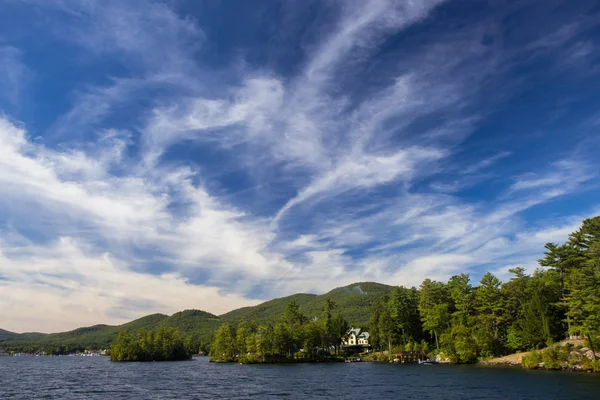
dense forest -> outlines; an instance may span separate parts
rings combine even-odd
[[[284,312],[277,321],[275,325],[269,323],[257,326],[253,321],[248,321],[244,319],[236,326],[230,323],[223,324],[217,332],[211,348],[212,360],[228,362],[235,361],[247,363],[272,362],[305,361],[323,361],[331,358],[336,354],[342,339],[349,328],[345,319],[339,314],[333,315],[333,311],[338,307],[332,300],[326,299],[323,305],[323,310],[320,318],[308,318],[301,310],[299,305],[294,301],[287,304]]]
[[[111,346],[110,353],[110,360],[115,361],[178,361],[191,359],[191,351],[188,337],[187,343],[176,328],[168,328],[163,326],[156,331],[140,331],[136,336],[132,336],[128,331],[120,332],[116,340],[116,343]]]
[[[405,347],[409,349],[428,348],[428,341],[435,350],[454,362],[468,363],[483,358],[502,355],[518,351],[540,349],[570,336],[585,337],[595,358],[594,348],[600,331],[600,217],[584,220],[580,229],[570,234],[567,242],[561,245],[549,243],[536,271],[529,275],[519,267],[510,270],[512,277],[503,283],[491,273],[486,273],[475,287],[467,274],[452,276],[447,282],[439,282],[426,279],[418,289],[401,287],[396,288],[376,305],[370,323],[371,343],[378,347],[391,349],[395,346]]]
[[[216,360],[256,362],[327,358],[336,354],[338,346],[349,325],[369,330],[373,347],[378,350],[387,350],[387,358],[394,352],[417,350],[441,355],[453,362],[466,363],[520,351],[540,349],[571,336],[585,338],[594,358],[600,331],[600,216],[584,220],[579,229],[569,235],[566,242],[561,244],[547,243],[538,269],[528,274],[520,266],[509,270],[512,275],[505,283],[488,271],[476,284],[465,274],[453,276],[446,282],[426,280],[417,288],[395,287],[373,283],[359,283],[335,289],[325,295],[299,294],[244,308],[219,316],[196,310],[187,310],[169,317],[158,313],[117,327],[101,325],[54,335],[1,333],[0,344],[12,351],[51,349],[53,353],[63,353],[82,348],[105,348],[115,341],[117,334],[122,331],[130,331],[130,340],[141,331],[171,327],[180,330],[187,352],[210,351]]]

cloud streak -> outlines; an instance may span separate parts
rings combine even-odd
[[[563,81],[592,85],[595,70],[590,67],[589,38],[582,37],[595,21],[586,18],[584,30],[575,23],[584,6],[557,19],[555,14],[542,12],[539,32],[518,23],[530,10],[498,5],[456,13],[457,2],[369,0],[316,5],[314,19],[304,20],[306,13],[292,13],[303,32],[286,31],[284,49],[232,28],[238,10],[227,10],[217,19],[208,8],[163,3],[109,2],[101,6],[88,2],[13,2],[21,11],[42,10],[50,17],[31,27],[33,33],[0,31],[2,61],[4,98],[13,101],[28,90],[30,74],[57,75],[55,84],[34,91],[45,106],[39,120],[4,113],[0,123],[0,307],[11,310],[2,329],[58,331],[91,323],[118,323],[153,311],[169,313],[185,308],[199,308],[216,313],[295,292],[323,291],[356,281],[367,280],[417,286],[423,278],[446,279],[456,273],[504,272],[512,264],[533,267],[545,241],[560,241],[584,217],[596,212],[598,162],[589,150],[593,132],[581,129],[570,143],[546,122],[563,123],[545,99]],[[34,33],[64,56],[54,64],[26,63],[24,55],[40,61],[39,44],[20,39]],[[266,20],[256,24],[280,32],[281,10],[264,10]],[[569,115],[569,104],[583,109],[575,89],[565,94],[560,115]],[[570,54],[571,61],[552,71],[540,68],[535,62],[562,59]],[[568,126],[594,119],[577,111]],[[64,65],[73,76],[59,75],[55,65]]]

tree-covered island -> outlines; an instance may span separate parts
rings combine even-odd
[[[348,323],[338,314],[333,317],[332,313],[336,308],[336,303],[326,298],[321,318],[309,318],[301,312],[299,305],[294,301],[287,304],[285,311],[274,325],[270,324],[258,325],[252,321],[243,320],[236,326],[230,323],[223,324],[217,332],[211,348],[212,362],[272,363],[340,361],[344,359],[338,357],[340,344],[348,329]]]
[[[191,354],[179,331],[175,328],[167,328],[163,326],[156,331],[140,331],[135,336],[126,331],[119,333],[115,344],[111,346],[110,353],[110,357],[111,361],[136,361],[140,362],[159,361],[179,361],[191,359]]]

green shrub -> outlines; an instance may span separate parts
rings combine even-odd
[[[544,369],[549,370],[560,370],[562,369],[559,363],[555,362],[546,362],[548,363],[544,363]]]
[[[450,363],[455,364],[459,363],[460,361],[460,359],[458,355],[453,353],[440,353],[441,358],[444,359],[448,360]]]
[[[581,366],[584,371],[593,371],[594,369],[594,362],[586,357],[584,357],[582,361]]]
[[[535,369],[539,368],[539,364],[541,361],[541,356],[538,352],[534,351],[524,356],[523,357],[521,362],[523,367],[529,369]]]
[[[553,346],[548,348],[542,352],[542,361],[544,364],[544,369],[553,370],[557,370],[561,369],[560,356],[560,352],[557,346]]]
[[[518,329],[513,326],[510,326],[507,332],[507,343],[510,348],[514,351],[519,351],[525,349],[526,347],[525,341],[523,339],[521,333]]]
[[[470,352],[466,352],[459,354],[459,357],[460,363],[471,364],[475,363],[478,361],[477,357],[474,353]]]
[[[251,364],[260,362],[260,360],[256,355],[252,354],[240,354],[239,358],[238,356],[238,361],[241,363],[247,364]]]
[[[569,365],[572,367],[578,365],[579,363],[577,359],[570,359],[569,361]]]
[[[566,343],[562,346],[561,346],[559,351],[558,358],[561,362],[568,362],[570,358],[570,355],[573,350],[573,345],[569,343]]]

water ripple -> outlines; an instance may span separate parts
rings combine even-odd
[[[0,399],[65,399],[307,399],[396,399],[505,399],[595,399],[600,391],[600,377],[586,374],[562,373],[468,366],[438,366],[396,365],[365,363],[343,364],[258,365],[210,364],[206,358],[197,358],[190,362],[158,363],[112,363],[105,357],[0,357]]]

